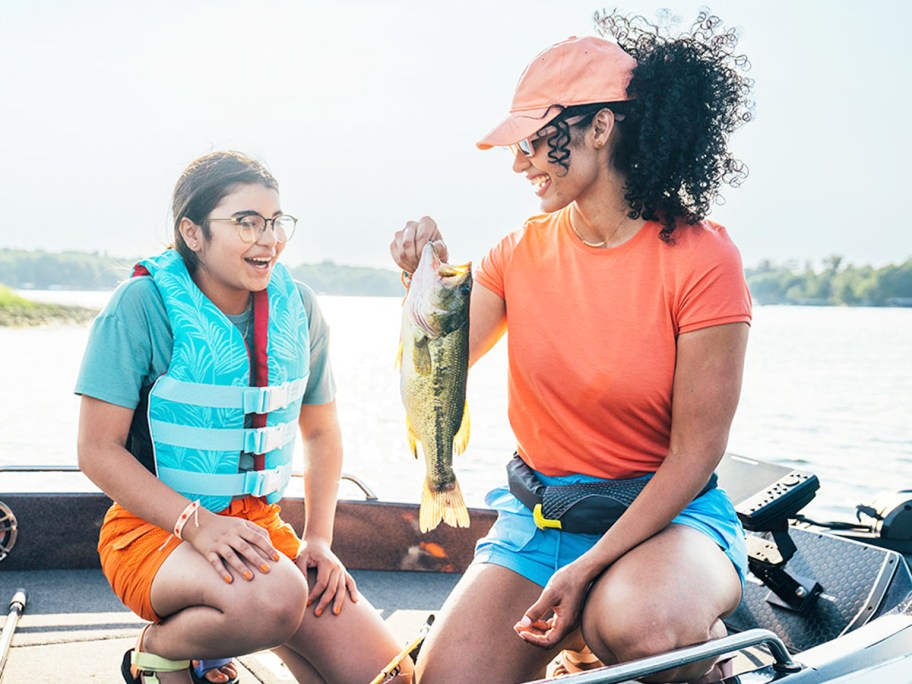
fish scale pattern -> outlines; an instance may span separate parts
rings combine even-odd
[[[629,507],[648,482],[647,478],[635,480],[621,480],[610,482],[601,482],[581,483],[565,485],[555,485],[546,487],[542,500],[542,512],[547,519],[558,519],[568,511],[571,507],[582,499],[590,497],[598,497],[610,499],[617,502],[624,508]]]
[[[767,628],[780,635],[788,648],[795,653],[834,639],[850,626],[857,628],[873,617],[898,569],[908,572],[899,561],[901,557],[895,552],[798,528],[790,528],[790,535],[798,549],[785,569],[794,576],[814,578],[825,590],[805,616],[772,604],[766,600],[770,590],[749,573],[741,605],[724,621],[731,630],[740,631],[756,627]]]

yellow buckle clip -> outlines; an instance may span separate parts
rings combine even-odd
[[[536,504],[533,510],[533,519],[537,527],[541,529],[551,528],[556,529],[563,529],[560,520],[554,519],[554,520],[545,518],[542,512],[542,504]]]

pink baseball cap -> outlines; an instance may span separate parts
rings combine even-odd
[[[592,36],[581,38],[573,37],[552,46],[541,53],[527,66],[517,85],[508,117],[476,144],[481,149],[511,145],[529,137],[559,115],[563,107],[603,102],[617,102],[635,99],[626,92],[636,61],[615,42]]]

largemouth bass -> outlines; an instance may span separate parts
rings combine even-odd
[[[471,264],[452,265],[441,262],[432,244],[428,243],[423,249],[418,267],[412,277],[404,304],[398,362],[401,370],[400,389],[405,410],[409,445],[417,460],[420,441],[426,465],[426,473],[419,514],[419,525],[422,533],[434,529],[442,521],[452,526],[469,527],[469,515],[452,466],[453,453],[463,453],[469,439],[469,416],[466,400],[469,342],[469,304],[472,285]]]

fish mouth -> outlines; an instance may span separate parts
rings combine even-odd
[[[450,277],[464,276],[471,271],[472,262],[468,262],[460,265],[447,264],[441,263],[437,270],[438,275],[445,278]]]

